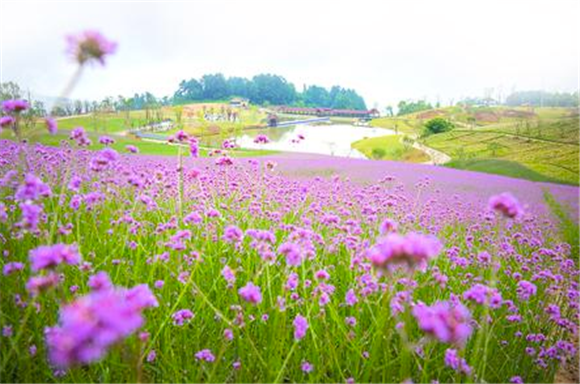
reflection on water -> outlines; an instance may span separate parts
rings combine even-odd
[[[338,124],[322,125],[316,125],[302,124],[296,126],[280,128],[270,128],[250,133],[244,133],[236,138],[237,145],[242,148],[281,150],[279,151],[313,153],[356,158],[366,158],[363,154],[356,150],[351,148],[352,143],[365,138],[389,135],[395,133],[387,129]],[[253,140],[259,134],[266,134],[271,142],[267,144],[256,144]],[[299,140],[299,135],[304,135],[304,140]]]

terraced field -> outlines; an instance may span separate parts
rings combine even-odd
[[[423,123],[429,119],[438,116],[446,118],[454,122],[457,127],[452,131],[421,138],[424,144],[447,154],[453,158],[447,165],[451,167],[505,175],[539,181],[547,181],[574,184],[578,185],[579,161],[579,123],[577,111],[564,108],[537,108],[532,111],[524,108],[510,109],[503,107],[464,109],[457,107],[441,109],[417,113],[400,117],[387,117],[373,120],[371,125],[392,129],[398,128],[400,132],[419,136],[423,134]],[[497,118],[495,122],[491,122],[493,115]]]
[[[479,162],[474,160],[493,159],[517,163],[545,177],[544,181],[556,181],[574,184],[578,184],[578,176],[579,168],[578,164],[579,148],[577,144],[562,143],[523,137],[506,133],[454,130],[454,131],[429,137],[425,140],[425,144],[448,154],[457,161],[451,165],[459,168],[470,169]],[[518,170],[516,176],[522,171]]]

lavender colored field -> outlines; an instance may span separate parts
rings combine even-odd
[[[578,362],[573,340],[578,330],[578,267],[544,196],[551,195],[574,216],[577,212],[578,187],[536,183],[437,167],[293,154],[256,159],[206,158],[121,155],[107,147],[97,152],[68,147],[57,148],[0,141],[0,238],[3,250],[0,324],[2,328],[1,375],[2,382],[397,382],[552,382],[561,364]]]

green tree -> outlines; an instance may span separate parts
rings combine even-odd
[[[250,98],[251,101],[258,104],[263,104],[267,102],[274,105],[285,105],[292,104],[296,99],[296,91],[293,84],[287,82],[285,78],[277,75],[267,74],[261,74],[253,77],[252,82]]]
[[[308,86],[304,91],[301,96],[306,106],[315,107],[329,107],[331,103],[330,104],[330,99],[329,92],[325,88],[317,86]]]
[[[203,89],[202,85],[198,80],[194,79],[181,81],[177,90],[174,94],[173,98],[175,103],[181,103],[191,101],[197,101],[203,99]]]
[[[215,74],[203,75],[200,82],[203,89],[203,98],[207,100],[223,100],[229,96],[228,84],[223,74],[219,73]]]
[[[231,77],[227,79],[227,85],[229,92],[230,96],[234,96],[246,98],[249,98],[250,94],[251,85],[251,81],[245,78],[239,77]]]
[[[449,131],[453,129],[454,127],[453,123],[441,117],[437,117],[430,120],[425,123],[425,132],[427,135],[441,133]]]

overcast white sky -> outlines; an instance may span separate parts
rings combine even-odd
[[[0,17],[1,43],[1,81],[16,81],[39,95],[57,95],[75,69],[74,64],[65,54],[65,34],[94,28],[119,43],[118,51],[105,67],[91,67],[73,93],[72,98],[99,99],[110,94],[130,96],[136,92],[150,91],[158,96],[171,95],[181,80],[219,71],[228,76],[252,76],[259,73],[275,73],[285,77],[301,90],[303,84],[316,84],[328,87],[335,84],[356,89],[365,99],[369,107],[376,104],[381,108],[400,99],[439,98],[443,102],[469,95],[481,96],[486,88],[502,89],[505,95],[513,89],[539,89],[573,91],[578,88],[580,47],[579,28],[580,2],[575,0],[515,1],[465,0],[419,1],[400,0],[378,1],[357,0],[229,1],[150,2],[138,1],[46,1],[1,0]]]

